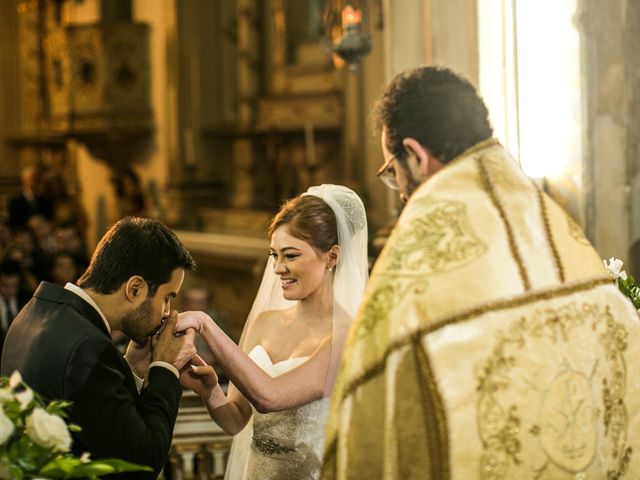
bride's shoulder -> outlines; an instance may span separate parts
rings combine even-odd
[[[287,314],[287,310],[270,310],[261,312],[256,318],[255,321],[255,327],[260,328],[268,328],[281,323],[285,319]]]
[[[265,337],[272,335],[274,331],[279,329],[283,322],[285,310],[271,310],[267,311],[264,311],[257,315],[250,325],[247,331],[247,345],[254,346],[261,343]]]

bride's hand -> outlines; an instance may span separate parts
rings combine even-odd
[[[152,340],[148,339],[144,344],[139,344],[131,340],[128,345],[125,355],[126,360],[132,370],[139,378],[143,378],[146,376],[151,360],[151,346]]]
[[[205,400],[211,395],[213,390],[218,383],[218,378],[216,373],[212,366],[208,365],[197,353],[186,366],[180,371],[180,382],[183,387],[190,389]]]
[[[201,311],[186,311],[178,314],[178,321],[174,330],[174,335],[180,335],[189,328],[193,328],[197,333],[202,334],[205,326],[207,322],[213,322],[210,316]]]

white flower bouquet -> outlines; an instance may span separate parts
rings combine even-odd
[[[67,425],[65,409],[71,405],[65,401],[52,401],[47,403],[23,382],[20,373],[15,371],[10,378],[4,377],[0,378],[0,479],[7,480],[40,479],[60,479],[83,478],[95,479],[101,476],[114,473],[132,471],[153,471],[148,467],[142,466],[115,459],[91,461],[87,452],[78,458],[70,453],[72,440],[70,431],[79,431],[81,427],[71,424]]]
[[[603,260],[605,266],[614,280],[619,290],[631,300],[636,309],[640,309],[640,288],[633,277],[622,270],[623,262],[619,259],[612,257],[608,260]]]

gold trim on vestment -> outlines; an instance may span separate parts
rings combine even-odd
[[[488,194],[494,206],[497,210],[505,228],[512,257],[517,265],[520,277],[523,283],[524,289],[527,291],[531,289],[531,285],[529,277],[524,265],[523,261],[517,246],[512,228],[506,216],[506,213],[498,198],[497,194],[488,170],[483,161],[483,157],[478,157],[475,159],[479,170],[482,185]]]
[[[323,457],[323,473],[327,465],[332,465],[333,474],[331,478],[338,478],[337,473],[337,458],[336,454],[338,437],[334,437],[330,443],[326,448]],[[330,464],[330,461],[333,457],[333,460]]]
[[[564,270],[557,247],[554,241],[549,220],[544,196],[539,186],[532,181],[532,183],[536,191],[541,213],[543,225],[544,225],[547,241],[552,253],[556,268],[557,273],[559,277],[560,282],[565,282],[565,275]]]
[[[476,144],[472,146],[457,156],[447,163],[447,166],[450,166],[454,163],[458,161],[466,158],[474,154],[479,151],[486,149],[493,146],[501,145],[498,139],[494,137],[491,137]]]
[[[429,461],[431,472],[431,479],[450,480],[449,443],[447,422],[443,399],[439,391],[428,353],[420,340],[414,339],[413,349],[417,369],[421,374],[417,376],[420,383],[421,400],[423,404],[422,412],[425,423],[425,431],[428,437]]]
[[[496,311],[517,308],[541,300],[547,300],[564,295],[592,289],[602,285],[611,284],[611,277],[600,277],[584,282],[565,285],[555,288],[536,291],[517,297],[486,304],[441,320],[432,322],[401,338],[391,343],[382,356],[380,360],[365,372],[345,387],[341,403],[361,385],[365,383],[378,374],[384,371],[387,358],[396,350],[412,342],[420,341],[421,337],[448,325],[468,320],[484,314],[490,311]]]

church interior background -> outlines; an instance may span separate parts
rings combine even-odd
[[[359,0],[1,0],[0,5],[0,218],[6,214],[8,199],[20,191],[20,171],[34,165],[46,177],[63,179],[70,196],[84,212],[83,233],[90,252],[109,225],[130,209],[119,181],[131,171],[140,182],[146,213],[172,226],[199,263],[199,270],[188,278],[184,286],[203,286],[211,292],[215,309],[224,314],[229,335],[238,338],[267,257],[266,225],[282,201],[320,183],[340,183],[355,189],[365,201],[370,228],[372,262],[400,208],[394,196],[374,176],[382,161],[380,147],[367,122],[371,106],[385,82],[403,69],[428,64],[447,66],[467,76],[476,85],[489,106],[496,135],[530,174],[574,217],[603,258],[618,256],[633,275],[640,274],[640,73],[640,1],[623,0]],[[357,9],[360,32],[371,41],[371,52],[352,68],[330,50],[343,32],[344,9],[349,3]]]

